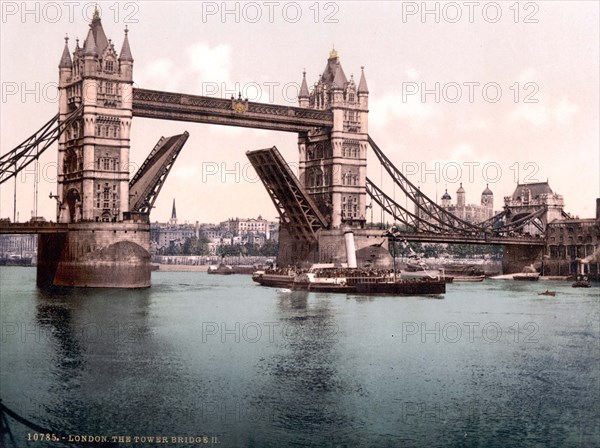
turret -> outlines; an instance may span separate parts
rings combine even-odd
[[[65,44],[59,65],[60,83],[63,84],[69,81],[72,75],[73,65],[71,57],[69,50],[68,43],[69,38],[65,36]]]
[[[364,66],[362,66],[361,69],[361,77],[359,83],[357,93],[358,91],[358,96],[360,104],[364,107],[368,107],[368,97],[369,93],[365,76],[364,71]]]
[[[127,26],[124,31],[125,33],[124,39],[121,51],[119,55],[119,60],[121,75],[126,78],[132,80],[132,75],[133,63],[134,61],[132,56],[128,39],[128,31]]]
[[[451,201],[451,197],[448,193],[447,189],[446,189],[444,194],[441,199],[442,203],[442,207],[446,208],[450,206]]]
[[[456,191],[457,197],[457,207],[465,207],[466,202],[465,201],[465,191],[463,187],[461,181],[459,189]]]
[[[306,71],[303,71],[303,77],[298,97],[299,103],[299,107],[308,107],[309,105],[310,92],[309,92],[306,80]]]
[[[493,208],[493,204],[494,198],[493,192],[489,189],[489,184],[487,184],[485,189],[482,193],[481,198],[481,205],[485,207],[492,208]]]

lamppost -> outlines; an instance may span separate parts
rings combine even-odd
[[[387,236],[389,241],[390,236],[392,240],[392,245],[393,267],[393,276],[394,284],[396,281],[396,248],[395,244],[396,238],[396,234],[395,234],[397,230],[395,227],[392,227],[383,234],[383,236]]]
[[[370,204],[364,207],[370,209],[371,227],[373,227],[373,203],[371,200]]]
[[[49,194],[49,198],[51,199],[55,199],[57,202],[57,223],[60,219],[60,207],[62,206],[62,202],[60,200],[59,196],[50,192]]]

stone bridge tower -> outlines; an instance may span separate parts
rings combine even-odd
[[[562,219],[564,216],[564,200],[563,196],[553,191],[550,187],[548,181],[544,182],[540,182],[517,185],[512,195],[504,197],[504,208],[510,213],[509,222],[514,222],[530,214],[543,209],[544,211],[538,219],[538,223],[544,232],[548,224],[553,221]],[[524,230],[534,233],[542,233],[542,230],[536,229],[529,226]]]
[[[81,107],[81,117],[60,136],[58,154],[58,198],[60,206],[58,221],[70,223],[79,222],[121,222],[129,208],[129,164],[130,130],[132,115],[132,76],[133,62],[126,31],[121,51],[118,55],[111,40],[106,37],[99,15],[96,10],[82,49],[77,42],[72,59],[69,51],[67,38],[59,67],[59,112],[61,121],[73,111]]]
[[[340,228],[342,224],[357,227],[364,226],[366,211],[366,162],[368,143],[368,89],[363,69],[358,87],[352,77],[348,80],[341,65],[338,53],[334,48],[330,53],[324,70],[310,92],[304,74],[299,95],[299,106],[307,108],[331,110],[333,114],[333,127],[331,130],[319,128],[299,136],[299,176],[302,183],[315,200],[321,211],[328,220],[332,229]]]
[[[118,55],[111,40],[106,38],[99,15],[96,10],[82,48],[77,42],[72,58],[66,40],[59,66],[59,118],[62,123],[73,111],[78,111],[79,118],[66,128],[59,138],[57,192],[58,206],[58,222],[70,224],[64,233],[38,235],[38,254],[37,285],[42,286],[65,286],[138,288],[150,286],[150,227],[147,215],[129,212],[129,167],[130,129],[132,117],[132,78],[133,60],[126,32],[121,50]]]

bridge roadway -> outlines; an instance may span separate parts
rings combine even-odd
[[[443,243],[468,244],[512,245],[533,246],[545,246],[546,242],[544,237],[519,236],[501,236],[483,235],[479,234],[475,235],[456,235],[429,233],[430,232],[406,233],[404,232],[396,234],[395,238],[398,242],[404,240],[414,242],[428,242]]]
[[[241,99],[227,99],[134,88],[132,101],[133,105],[133,117],[164,119],[179,121],[206,123],[293,132],[305,132],[315,128],[333,126],[333,116],[332,111],[308,109],[304,108],[246,101]]]
[[[509,237],[475,235],[471,236],[428,233],[424,232],[416,233],[398,233],[395,237],[396,241],[425,242],[465,244],[519,245],[528,246],[545,246],[545,239],[542,237],[519,237],[515,236]],[[69,225],[64,223],[44,222],[27,222],[25,223],[0,223],[0,234],[33,234],[64,233],[68,231]]]
[[[64,223],[44,222],[9,223],[2,222],[0,225],[0,234],[40,234],[63,233],[68,232],[68,224]]]

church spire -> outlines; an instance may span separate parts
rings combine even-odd
[[[68,41],[69,39],[67,35],[65,38],[65,44],[62,56],[59,64],[59,68],[67,68],[69,69],[73,67],[73,65],[71,57],[68,46]]]
[[[172,209],[171,220],[175,221],[177,220],[176,211],[175,199],[174,197],[173,202]]]
[[[128,39],[128,29],[126,25],[125,30],[124,30],[125,34],[125,35],[122,47],[119,58],[120,62],[121,61],[133,62],[133,60]]]

